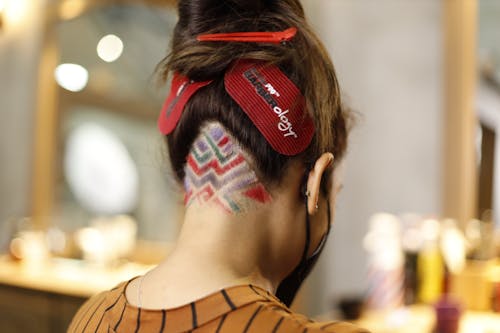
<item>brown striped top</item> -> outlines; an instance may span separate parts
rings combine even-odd
[[[138,308],[128,303],[124,294],[129,281],[122,283],[112,290],[98,294],[86,302],[79,310],[70,325],[68,332],[72,333],[89,332],[144,332],[162,332],[166,333],[183,332],[258,333],[272,333],[276,332],[307,333],[333,332],[340,333],[368,333],[350,324],[339,322],[322,323],[313,321],[304,316],[293,313],[274,296],[263,289],[252,285],[244,285],[227,288],[184,306],[165,310],[150,310]]]

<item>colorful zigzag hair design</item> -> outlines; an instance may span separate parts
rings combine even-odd
[[[229,213],[236,213],[243,212],[250,207],[250,203],[267,203],[272,199],[245,158],[239,146],[235,143],[235,139],[218,123],[211,123],[201,129],[201,133],[195,141],[187,158],[184,183],[186,195],[185,200],[186,207],[197,201],[199,204],[210,203],[215,203]]]

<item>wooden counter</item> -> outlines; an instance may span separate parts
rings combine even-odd
[[[110,289],[122,281],[141,275],[151,267],[130,263],[124,264],[116,268],[106,269],[88,266],[83,261],[63,259],[52,259],[45,264],[30,265],[12,261],[4,257],[0,257],[0,332],[4,333],[17,332],[15,333],[32,332],[49,333],[65,332],[72,318],[80,306],[91,296],[101,291]]]
[[[359,320],[354,323],[368,329],[373,333],[432,333],[436,319],[433,308],[425,305],[416,305],[395,311],[383,313],[369,311]],[[459,333],[500,333],[500,314],[484,312],[466,312],[463,316],[461,320]]]

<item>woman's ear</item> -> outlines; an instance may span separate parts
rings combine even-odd
[[[307,183],[307,187],[306,192],[308,196],[307,205],[308,211],[310,215],[314,215],[317,210],[320,192],[321,184],[322,177],[326,169],[330,166],[334,159],[334,155],[331,153],[324,153],[317,159],[312,170],[309,173]]]

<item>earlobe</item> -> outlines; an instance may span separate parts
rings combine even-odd
[[[309,173],[307,183],[307,191],[308,197],[307,201],[308,213],[313,216],[316,213],[318,205],[321,186],[322,177],[326,169],[330,166],[334,159],[333,153],[324,153],[319,157],[315,163],[313,169]]]

